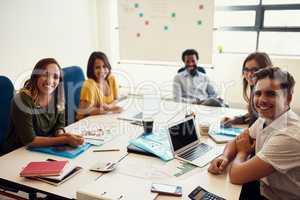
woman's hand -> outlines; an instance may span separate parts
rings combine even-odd
[[[114,113],[121,113],[123,110],[123,108],[119,106],[115,106],[110,110]]]
[[[81,136],[73,134],[66,133],[62,135],[66,138],[66,143],[71,146],[76,147],[83,144],[84,140],[85,139]]]
[[[235,118],[224,117],[221,121],[221,125],[222,123],[224,127],[225,125],[225,127],[228,126],[230,127],[231,126],[234,124]]]

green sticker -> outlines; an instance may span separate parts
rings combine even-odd
[[[139,13],[139,17],[143,17],[145,15],[143,13]]]
[[[198,20],[197,23],[198,25],[202,25],[202,20]]]
[[[164,30],[166,31],[170,28],[168,26],[164,26]]]
[[[137,4],[136,2],[134,5],[135,8],[138,8],[139,6],[138,2]]]
[[[171,15],[172,18],[175,18],[176,17],[176,13],[174,11]]]

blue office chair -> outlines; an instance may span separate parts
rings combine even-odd
[[[14,91],[14,87],[12,83],[8,78],[4,76],[0,76],[0,89],[1,93],[0,98],[0,144],[2,144],[4,137],[6,134],[8,130],[10,115],[11,101],[14,95],[15,89]]]
[[[62,69],[63,71],[65,98],[65,107],[66,125],[68,125],[76,121],[76,112],[79,106],[80,98],[80,93],[82,85],[85,79],[84,74],[81,68],[77,66],[70,66],[72,67],[67,67]]]

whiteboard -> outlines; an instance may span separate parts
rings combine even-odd
[[[181,61],[181,55],[184,50],[190,48],[196,49],[199,53],[199,62],[210,64],[212,60],[212,56],[214,4],[214,0],[118,0],[119,44],[119,50],[120,60],[133,60],[156,61],[177,62]]]

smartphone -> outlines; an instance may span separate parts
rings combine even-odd
[[[163,184],[153,183],[151,187],[151,192],[153,192],[161,194],[176,196],[182,196],[182,188],[181,186],[171,185]]]

